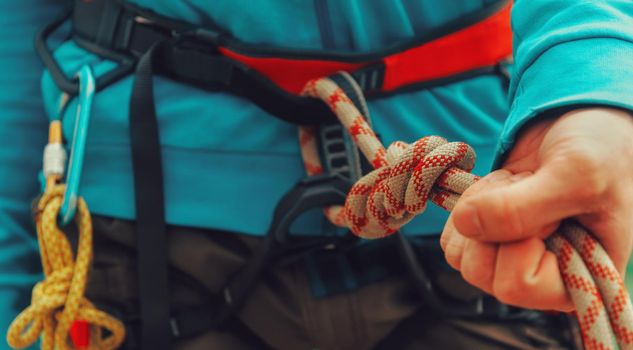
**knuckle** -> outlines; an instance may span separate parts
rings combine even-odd
[[[461,270],[461,262],[463,251],[463,247],[455,243],[456,239],[451,239],[446,246],[444,255],[447,262],[450,266],[457,270]]]
[[[460,250],[454,248],[449,244],[446,249],[445,252],[445,258],[448,264],[452,267],[457,270],[461,270],[461,259],[462,255]]]
[[[498,226],[498,233],[513,237],[522,236],[524,233],[525,227],[521,213],[515,203],[514,199],[510,197],[507,193],[504,193],[498,197],[499,205],[496,206],[496,213],[494,221]]]
[[[447,233],[443,233],[440,237],[440,246],[443,251],[447,251],[446,250],[448,244],[449,238]]]
[[[520,304],[525,301],[526,297],[530,295],[530,291],[534,287],[534,283],[528,278],[522,277],[517,274],[510,278],[499,280],[495,280],[493,284],[493,293],[498,300],[507,304]]]
[[[487,286],[492,279],[494,272],[490,269],[480,267],[478,264],[465,264],[461,270],[462,277],[469,283],[477,287]]]
[[[567,162],[571,164],[568,168],[568,180],[576,179],[573,196],[581,200],[592,200],[600,197],[606,192],[608,185],[608,173],[610,166],[606,162],[605,158],[590,150],[583,150],[581,149],[568,156]]]
[[[467,188],[462,195],[461,198],[464,199],[471,197],[488,189],[494,186],[495,183],[512,175],[511,171],[504,169],[500,169],[494,171],[487,175],[483,177]]]
[[[445,254],[445,258],[447,262],[453,269],[457,270],[461,270],[461,257],[454,254],[447,254],[449,253]]]
[[[460,200],[464,200],[469,199],[476,195],[478,193],[486,186],[485,183],[485,178],[484,178],[477,181],[475,182],[470,186],[461,194],[460,199]]]

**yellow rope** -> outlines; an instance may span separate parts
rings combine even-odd
[[[7,341],[12,348],[22,348],[32,345],[41,337],[41,350],[71,350],[72,346],[69,337],[70,328],[75,320],[81,320],[89,323],[91,336],[89,349],[107,350],[119,347],[125,336],[125,328],[121,322],[108,314],[99,310],[84,297],[90,267],[92,260],[92,221],[87,205],[83,199],[79,197],[76,218],[79,235],[76,260],[74,260],[71,246],[63,231],[57,225],[58,214],[63,200],[65,185],[54,185],[49,187],[39,201],[35,218],[41,257],[45,278],[33,288],[31,305],[17,316],[10,326],[7,335]],[[102,336],[104,328],[111,334],[106,337]]]

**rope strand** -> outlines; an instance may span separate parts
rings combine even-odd
[[[448,142],[443,138],[435,136],[425,137],[411,144],[395,142],[385,149],[363,116],[339,86],[332,79],[322,78],[307,83],[303,95],[321,99],[327,104],[347,130],[356,144],[375,169],[363,177],[351,188],[344,206],[333,206],[324,209],[325,214],[335,225],[348,228],[355,234],[364,238],[379,238],[392,234],[414,217],[424,211],[428,200],[447,210],[452,210],[460,195],[479,178],[469,173],[474,166],[475,154],[470,146],[459,142]],[[588,231],[574,221],[566,221],[546,241],[548,248],[556,254],[562,277],[575,307],[586,349],[633,349],[633,306],[622,279],[603,247],[591,235]],[[322,171],[313,129],[302,127],[299,131],[305,167],[309,176]]]
[[[99,310],[84,296],[92,259],[92,221],[86,203],[80,198],[78,202],[76,223],[79,231],[79,236],[76,259],[73,259],[72,247],[65,235],[56,224],[65,189],[64,185],[56,185],[44,193],[38,203],[36,218],[35,218],[42,265],[45,277],[43,281],[37,283],[33,290],[31,304],[17,316],[10,326],[7,335],[7,341],[12,348],[24,348],[33,344],[41,337],[41,350],[70,350],[69,334],[74,322],[80,320],[90,325],[91,332],[90,349],[110,350],[118,348],[124,339],[125,329],[122,323],[111,316]],[[104,338],[102,333],[104,329],[109,331],[110,335]]]

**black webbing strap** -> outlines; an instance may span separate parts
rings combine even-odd
[[[438,322],[442,317],[431,310],[422,308],[415,313],[399,323],[393,330],[374,347],[373,350],[405,349],[411,346],[414,341],[424,337],[424,332],[428,331],[434,323]]]
[[[122,5],[118,1],[104,0],[95,0],[90,2],[74,1],[73,22],[73,38],[79,46],[91,52],[119,63],[118,67],[100,77],[97,81],[97,91],[128,75],[134,63],[151,47],[157,43],[161,42],[160,64],[154,66],[156,74],[166,75],[175,80],[189,84],[205,90],[228,92],[242,97],[254,103],[272,115],[287,122],[299,125],[314,125],[336,120],[327,106],[318,99],[296,96],[281,89],[265,76],[237,61],[222,55],[218,50],[217,33],[204,29],[196,28],[189,24],[165,19],[155,14],[148,13],[126,3]],[[46,38],[63,23],[68,15],[52,23],[39,34],[36,43],[37,51],[44,61],[58,87],[67,93],[74,95],[78,90],[78,84],[67,79],[46,45]]]
[[[288,246],[290,226],[300,215],[311,209],[330,205],[343,203],[347,192],[351,186],[349,182],[338,176],[321,175],[308,178],[301,181],[283,197],[277,204],[269,230],[262,243],[256,247],[251,256],[242,267],[228,280],[221,293],[223,300],[217,307],[216,316],[213,323],[218,326],[224,322],[240,308],[256,284],[260,279],[265,269],[269,267],[272,259],[277,255],[285,253]]]
[[[263,350],[271,348],[249,328],[239,320],[235,318],[228,320],[220,326],[217,325],[217,320],[214,316],[216,310],[214,306],[210,305],[201,305],[195,309],[182,310],[175,313],[170,320],[171,330],[171,336],[174,341],[194,337],[210,331],[218,330],[238,336],[242,342],[248,344],[250,349],[254,349]]]
[[[174,56],[174,46],[168,43],[156,43],[138,60],[130,107],[130,134],[131,138],[136,204],[139,290],[141,325],[140,330],[141,349],[168,349],[171,334],[181,332],[185,329],[198,329],[190,324],[196,319],[207,320],[199,326],[208,327],[218,327],[225,323],[241,305],[259,278],[272,252],[273,236],[267,238],[263,244],[257,248],[246,267],[230,279],[218,298],[214,298],[213,312],[209,316],[197,317],[178,316],[170,317],[169,302],[167,246],[161,152],[158,126],[153,95],[153,85],[152,78],[156,69],[180,56]],[[232,76],[229,66],[222,64],[222,58],[218,57],[217,64],[205,74],[196,77],[196,79],[221,83]],[[196,58],[190,58],[189,67],[196,64]]]
[[[193,43],[188,42],[186,38],[179,43],[166,45],[161,56],[160,73],[176,80],[183,81],[206,90],[228,92],[242,97],[254,103],[272,115],[289,123],[307,125],[317,125],[329,121],[334,121],[335,117],[326,105],[321,100],[293,95],[282,90],[265,77],[239,62],[218,54],[213,54],[200,47],[192,47]]]
[[[37,51],[58,87],[63,91],[72,95],[77,94],[78,84],[67,76],[57,63],[46,43],[48,37],[59,28],[67,19],[72,17],[72,38],[81,47],[97,55],[117,62],[118,66],[97,79],[97,91],[127,76],[138,58],[157,42],[175,42],[186,36],[200,48],[222,47],[251,57],[271,57],[326,60],[324,61],[368,63],[362,68],[355,70],[352,74],[360,87],[368,96],[375,97],[393,94],[396,90],[382,91],[387,67],[381,62],[384,57],[416,47],[448,35],[479,22],[501,8],[506,0],[495,1],[480,10],[439,27],[423,37],[411,39],[381,51],[367,54],[363,53],[317,52],[298,50],[280,50],[276,48],[245,44],[231,37],[229,33],[216,26],[202,28],[189,23],[162,16],[151,11],[120,0],[73,0],[73,9],[48,25],[37,34],[35,43]],[[314,125],[333,120],[333,116],[319,101],[290,94],[256,71],[229,59],[234,62],[238,72],[236,79],[231,79],[231,88],[225,90],[251,100],[274,116],[295,124],[304,125]],[[407,84],[400,88],[413,90],[441,85],[483,74],[494,73],[495,67],[486,66],[452,76]],[[185,75],[178,75],[175,68],[170,76],[186,83],[194,83]],[[205,55],[224,56],[217,50],[206,50]],[[218,86],[197,85],[202,88],[214,90]],[[176,65],[160,64],[168,70]],[[195,73],[204,73],[204,66],[197,66],[203,68]]]
[[[219,331],[228,333],[239,336],[240,340],[251,346],[249,349],[269,349],[269,346],[250,329],[240,321],[235,318],[230,319],[219,327],[218,326],[214,317],[215,313],[215,308],[210,304],[202,304],[192,308],[184,309],[175,311],[169,321],[170,329],[169,336],[173,344],[186,339],[199,336],[207,332]],[[134,318],[126,317],[124,313],[116,313],[100,304],[100,308],[104,309],[113,314],[124,323],[126,330],[126,335],[124,344],[121,349],[139,349],[140,339],[140,326],[138,317]],[[211,294],[209,298],[214,298]]]
[[[153,96],[153,73],[155,53],[159,51],[161,43],[151,47],[138,61],[130,104],[129,112],[130,132],[135,194],[139,296],[141,323],[140,341],[142,350],[170,349],[169,305],[167,241],[164,204],[163,175],[159,131]]]
[[[173,318],[170,318],[169,305],[167,245],[164,203],[162,165],[159,131],[153,95],[153,77],[155,69],[182,56],[174,54],[173,45],[165,43],[156,43],[138,61],[130,106],[130,131],[134,177],[137,229],[139,290],[141,325],[140,330],[141,349],[169,349],[169,340],[174,328]],[[259,278],[270,257],[276,237],[271,233],[256,250],[245,267],[229,280],[215,304],[213,316],[206,323],[218,327],[231,317],[244,301]],[[221,83],[233,77],[229,66],[223,64],[223,59],[218,56],[216,65],[206,74],[194,78]],[[192,67],[199,63],[195,56],[188,58],[188,65],[177,65],[181,67]]]

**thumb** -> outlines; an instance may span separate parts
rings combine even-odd
[[[544,237],[554,231],[562,219],[582,212],[582,208],[579,202],[573,197],[574,179],[554,175],[552,170],[545,166],[535,173],[525,173],[513,174],[506,170],[501,170],[491,173],[506,172],[506,180],[488,181],[484,186],[477,189],[477,193],[466,196],[456,204],[452,214],[456,229],[465,236],[482,241],[502,242],[519,240],[534,236]]]

